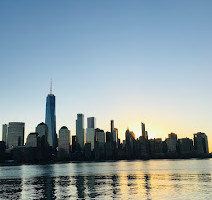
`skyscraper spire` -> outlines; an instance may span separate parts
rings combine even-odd
[[[50,94],[52,94],[52,79],[51,77],[50,88]]]

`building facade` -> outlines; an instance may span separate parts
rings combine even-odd
[[[70,154],[70,148],[71,140],[71,136],[70,132],[67,127],[63,126],[59,131],[58,147],[60,157],[68,157]]]
[[[24,135],[25,127],[25,123],[19,122],[10,122],[8,127],[8,131],[7,146],[9,149],[19,146],[23,146],[24,144]]]
[[[208,141],[207,136],[205,133],[197,132],[199,133],[194,134],[194,147],[197,153],[209,153],[208,145]]]
[[[8,125],[7,124],[3,124],[2,127],[2,141],[6,142],[4,143],[7,144],[8,128]]]
[[[86,137],[86,143],[90,143],[91,145],[91,152],[94,148],[95,134],[95,130],[96,126],[95,128],[96,124],[96,121],[94,117],[90,117],[88,118],[87,119]]]
[[[38,147],[39,146],[40,138],[38,133],[36,132],[32,133],[30,133],[27,137],[26,143],[26,147]]]
[[[55,96],[50,92],[46,99],[46,111],[45,122],[48,127],[48,137],[47,139],[50,146],[54,149],[56,149],[57,142],[56,129],[56,122],[55,105]]]
[[[91,117],[87,118],[87,128],[94,128],[95,130],[96,126],[96,121],[95,117]]]
[[[148,133],[145,128],[145,124],[141,122],[141,127],[142,137],[145,137],[143,138],[148,139]]]
[[[85,137],[86,139],[85,135],[84,122],[84,115],[82,114],[77,114],[76,127],[76,132],[77,146],[81,149],[79,150],[83,150],[85,142]]]

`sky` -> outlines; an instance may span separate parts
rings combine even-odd
[[[46,97],[49,93],[51,77],[53,82],[53,92],[56,97],[56,107],[57,131],[64,125],[71,129],[71,134],[75,135],[77,113],[83,113],[85,117],[85,128],[87,125],[86,118],[95,116],[97,127],[109,132],[110,128],[110,120],[114,119],[115,125],[119,130],[119,136],[123,141],[127,127],[134,132],[138,138],[141,134],[140,122],[145,122],[150,138],[161,138],[165,139],[170,132],[178,133],[178,138],[188,137],[192,139],[194,133],[201,131],[208,135],[210,150],[212,150],[212,39],[212,0],[185,0],[172,1],[168,0],[152,0],[148,1],[138,0],[78,0],[66,0],[62,1],[50,0],[42,1],[22,0],[0,1],[0,89],[1,93],[0,108],[0,123],[2,124],[14,121],[26,122],[25,136],[34,131],[36,126],[45,119],[45,111]]]

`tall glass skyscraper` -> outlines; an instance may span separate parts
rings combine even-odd
[[[47,139],[50,146],[54,149],[56,148],[56,139],[57,141],[56,132],[56,123],[55,106],[55,97],[52,93],[52,91],[49,92],[51,93],[47,96],[46,101],[46,113],[45,122],[48,127],[49,132],[48,137],[48,139]]]
[[[85,141],[85,137],[84,122],[84,115],[82,114],[77,114],[76,127],[76,135],[78,147],[82,148],[81,149],[81,151],[84,147]]]

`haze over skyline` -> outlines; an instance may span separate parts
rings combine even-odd
[[[85,118],[93,116],[96,118],[96,126],[105,130],[110,130],[110,120],[113,119],[119,131],[119,136],[123,141],[126,127],[135,132],[137,138],[141,134],[140,121],[145,122],[150,138],[159,137],[165,138],[171,132],[177,133],[179,138],[186,137],[193,138],[193,133],[200,131],[207,133],[211,152],[212,138],[211,114],[212,110],[212,66],[212,24],[211,1],[134,1],[108,0],[106,1],[66,1],[62,2],[54,1],[0,1],[0,65],[1,69],[0,80],[1,97],[0,110],[0,123],[4,124],[12,121],[21,121],[26,123],[26,129],[25,138],[41,121],[45,121],[45,105],[46,97],[49,92],[50,79],[53,78],[53,92],[56,97],[56,108],[57,132],[64,125],[71,129],[71,134],[75,135],[77,113],[85,113]]]

